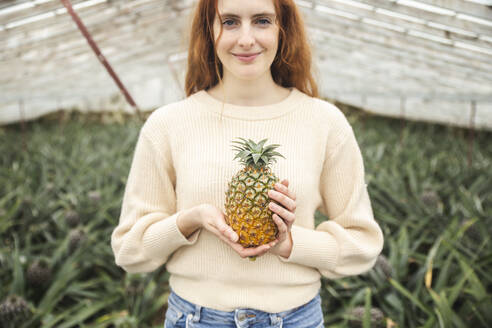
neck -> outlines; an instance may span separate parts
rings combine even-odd
[[[287,97],[290,91],[286,88],[277,85],[273,80],[273,79],[269,70],[264,76],[254,81],[238,79],[230,76],[230,74],[225,74],[222,82],[209,89],[208,93],[218,100],[228,103],[243,106],[263,106],[277,103]]]

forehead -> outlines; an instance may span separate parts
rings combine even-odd
[[[268,13],[275,14],[275,9],[274,5],[273,0],[218,0],[218,10],[221,15],[228,14],[233,14],[239,16],[249,17],[261,13]]]

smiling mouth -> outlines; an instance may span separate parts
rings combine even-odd
[[[237,57],[248,58],[256,56],[260,54],[261,53],[256,53],[254,54],[246,55],[232,54]]]

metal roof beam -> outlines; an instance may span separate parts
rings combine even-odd
[[[448,58],[451,59],[470,61],[469,64],[473,66],[492,68],[491,60],[492,56],[445,45],[418,37],[404,34],[376,26],[365,24],[359,21],[354,21],[350,19],[346,19],[336,16],[321,15],[313,10],[309,10],[311,19],[307,22],[309,26],[317,27],[321,30],[336,30],[340,33],[353,36],[360,39],[362,37],[366,42],[371,43],[373,42],[389,46],[395,46],[402,49],[410,49],[420,52],[438,54],[444,59]]]
[[[341,2],[336,0],[315,0],[314,5],[334,6],[335,5],[344,7],[348,10],[363,10],[369,12],[373,12],[385,15],[399,15],[403,21],[414,22],[419,22],[424,21],[453,27],[458,29],[467,30],[487,36],[492,36],[492,26],[480,24],[469,20],[465,20],[466,16],[456,16],[442,15],[413,7],[403,5],[387,0],[353,0]],[[479,18],[490,22],[492,15],[491,10],[482,5],[482,14]]]
[[[410,20],[408,17],[404,18],[400,15],[398,15],[385,9],[384,10],[371,6],[363,8],[347,5],[347,2],[330,1],[326,1],[326,4],[316,6],[317,11],[325,11],[332,10],[333,12],[340,11],[355,15],[361,18],[362,20],[372,24],[382,24],[387,25],[396,29],[400,29],[413,30],[427,33],[438,38],[447,39],[451,41],[460,41],[480,47],[489,48],[492,54],[492,29],[489,35],[485,35],[475,31],[471,28],[465,29],[430,21],[420,18],[414,17]]]
[[[463,13],[490,20],[492,16],[492,7],[481,4],[475,3],[470,1],[456,0],[419,0],[417,1],[426,4],[440,7],[453,10],[458,13]],[[386,0],[390,2],[395,2],[395,0]]]
[[[369,74],[379,74],[384,77],[382,83],[391,83],[394,87],[394,81],[418,80],[425,84],[428,80],[433,87],[440,85],[447,88],[462,89],[465,83],[465,88],[478,90],[487,83],[492,83],[492,79],[489,75],[490,80],[480,79],[471,79],[467,78],[469,73],[446,69],[444,66],[438,67],[412,60],[404,60],[392,57],[390,55],[365,49],[363,55],[357,47],[345,44],[341,41],[333,39],[324,39],[316,48],[316,55],[323,58],[315,63],[315,67],[323,67],[329,65],[354,68],[361,71],[358,78],[364,77]]]

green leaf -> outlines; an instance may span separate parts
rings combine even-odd
[[[273,152],[270,154],[274,155],[279,156],[285,159],[285,157],[281,154],[277,152]]]
[[[23,202],[21,197],[17,197],[12,205],[8,209],[2,217],[0,217],[0,234],[4,233],[13,226],[14,226],[16,222],[14,219],[15,214],[19,211],[20,207]],[[13,192],[4,197],[0,203],[5,203],[12,197],[16,196],[17,195]],[[6,208],[4,207],[8,205],[2,205],[4,206],[0,206],[0,208]]]
[[[91,302],[93,301],[86,302],[85,306],[84,306],[81,311],[71,314],[67,321],[56,327],[59,328],[68,328],[77,326],[83,323],[85,319],[86,319],[93,315],[107,306],[113,303],[118,298],[113,296],[114,297],[107,298],[97,302]]]
[[[252,153],[248,150],[244,150],[242,151],[235,156],[233,160],[235,160],[237,158],[241,158],[243,159],[250,155]]]
[[[436,255],[443,236],[441,235],[435,242],[428,254],[425,265],[426,270],[427,270],[425,278],[425,284],[427,288],[431,287],[433,265],[432,265],[434,258]]]
[[[258,161],[261,156],[260,154],[254,154],[252,155],[254,163],[255,164],[257,164]]]
[[[363,320],[363,328],[370,328],[371,326],[371,307],[372,309],[371,300],[371,290],[368,286],[366,289],[365,300],[365,308]]]
[[[262,140],[258,143],[259,150],[260,148],[261,150],[268,139],[264,139]]]
[[[444,291],[439,294],[435,293],[432,289],[428,289],[429,292],[437,307],[433,309],[437,315],[439,319],[440,324],[444,327],[451,327],[466,328],[466,325],[464,323],[452,310],[444,292]]]
[[[433,315],[431,310],[425,305],[414,295],[399,283],[395,280],[389,277],[389,281],[391,285],[404,296],[411,300],[413,304],[414,304],[431,317]]]
[[[10,295],[14,294],[20,296],[24,296],[24,285],[25,287],[24,271],[20,260],[19,243],[17,235],[14,235],[14,253],[12,254],[14,267],[13,268],[13,281],[10,290]]]

